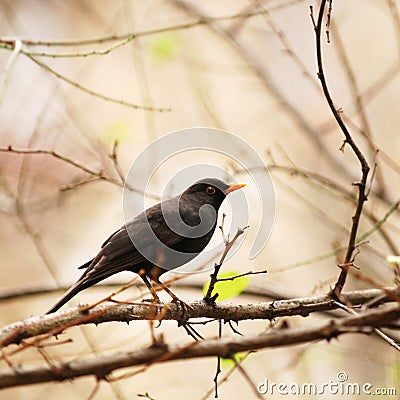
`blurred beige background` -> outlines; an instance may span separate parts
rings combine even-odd
[[[346,243],[355,206],[338,193],[280,167],[296,168],[323,175],[355,195],[357,190],[350,183],[360,178],[359,164],[348,147],[340,153],[343,137],[332,117],[317,80],[314,37],[309,5],[319,3],[299,1],[119,1],[0,1],[0,36],[49,41],[93,39],[130,32],[149,32],[103,55],[78,56],[82,52],[108,49],[112,42],[67,46],[25,46],[29,50],[58,56],[36,58],[68,79],[104,96],[140,105],[171,109],[163,112],[138,110],[93,96],[74,87],[20,53],[14,61],[10,50],[3,48],[0,54],[1,79],[0,94],[0,145],[26,148],[53,149],[95,170],[103,169],[117,178],[110,156],[114,140],[119,140],[119,162],[125,174],[138,154],[152,141],[173,131],[198,126],[214,127],[234,133],[251,145],[270,166],[276,193],[276,220],[270,239],[258,258],[250,261],[247,256],[256,231],[261,208],[257,190],[247,173],[237,171],[229,158],[210,155],[178,155],[167,162],[153,177],[150,190],[161,195],[167,181],[176,171],[205,158],[234,173],[237,180],[249,184],[245,191],[250,213],[250,228],[242,246],[223,268],[243,272],[268,268],[269,274],[250,277],[251,284],[272,289],[283,295],[300,296],[327,292],[338,276],[340,258],[330,257],[314,263],[308,261]],[[48,155],[29,156],[1,153],[0,158],[0,236],[1,272],[0,293],[41,287],[52,288],[72,284],[81,273],[76,268],[95,255],[103,241],[122,224],[122,188],[103,180],[61,191],[59,189],[88,177],[83,172]],[[367,208],[379,221],[400,195],[399,179],[400,123],[400,6],[398,1],[357,1],[333,3],[330,45],[324,40],[324,64],[328,84],[336,104],[371,165],[378,164]],[[351,382],[369,382],[378,387],[399,387],[399,357],[388,344],[368,336],[348,335],[332,342],[261,351],[250,355],[242,364],[254,382],[321,383],[336,379],[337,373],[345,370]],[[100,385],[95,399],[130,399],[147,392],[154,399],[214,398],[206,392],[213,387],[216,359],[175,362],[154,366],[135,376]],[[48,355],[65,360],[139,348],[150,342],[148,323],[140,322],[127,325],[115,323],[71,329],[59,339],[73,338],[73,342],[47,349]],[[395,249],[375,231],[355,261],[363,273],[381,285],[393,284],[393,270],[385,259],[399,247],[398,212],[383,226]],[[88,398],[95,385],[93,377],[67,382],[2,390],[1,399]],[[53,304],[61,291],[0,302],[0,325],[43,313]],[[237,370],[220,388],[220,398],[254,398],[254,393]],[[156,332],[172,342],[192,340],[174,322],[163,322]],[[78,295],[69,305],[91,302],[109,294],[111,289],[94,287]],[[268,321],[251,321],[238,325],[242,333],[256,334],[268,328]],[[35,349],[14,357],[15,361],[33,365],[44,361]],[[175,292],[188,301],[202,298],[201,290],[177,288]],[[345,290],[370,287],[368,283],[349,277]],[[322,317],[290,318],[290,325],[307,325]],[[187,281],[202,284],[208,279],[209,271],[189,276]],[[218,324],[198,328],[208,337],[217,336]],[[360,234],[374,226],[370,219],[362,218]],[[125,284],[133,276],[127,273],[111,279]],[[243,295],[232,302],[264,301]],[[120,298],[138,295],[140,289],[134,288]],[[203,24],[195,23],[205,16],[214,18]],[[358,108],[356,99],[361,98],[362,113]],[[224,334],[234,335],[226,325]],[[320,398],[337,398],[326,394]]]

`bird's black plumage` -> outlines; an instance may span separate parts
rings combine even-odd
[[[245,185],[228,185],[217,178],[209,178],[197,182],[185,190],[182,194],[151,207],[137,216],[111,235],[103,244],[97,256],[80,267],[86,269],[79,279],[47,313],[55,312],[79,292],[115,274],[126,270],[139,273],[156,300],[158,298],[150,284],[149,279],[161,284],[173,298],[177,299],[175,295],[159,281],[159,277],[168,270],[176,268],[185,264],[198,255],[206,246],[214,233],[217,222],[217,211],[228,193]]]

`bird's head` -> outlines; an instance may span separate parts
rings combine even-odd
[[[235,184],[229,185],[216,178],[206,178],[196,182],[188,188],[181,194],[161,204],[163,211],[163,215],[164,219],[171,230],[180,235],[187,238],[199,238],[213,233],[217,223],[217,213],[223,201],[228,194],[245,186],[242,184]]]
[[[243,184],[227,184],[221,180],[216,178],[205,178],[196,182],[183,192],[179,200],[185,202],[186,200],[190,201],[192,205],[199,209],[202,205],[211,204],[216,210],[218,210],[226,196],[230,193],[247,185]]]

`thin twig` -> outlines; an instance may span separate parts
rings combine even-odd
[[[249,386],[252,390],[256,398],[260,400],[264,400],[264,399],[259,392],[258,392],[256,383],[254,382],[253,381],[242,365],[242,363],[238,362],[234,356],[230,357],[234,362],[238,370],[242,375]]]
[[[308,265],[315,263],[334,256],[340,253],[340,252],[348,250],[348,245],[345,245],[338,247],[333,250],[305,260],[298,261],[288,265],[280,267],[270,267],[269,272],[271,273],[283,271],[296,268],[301,266]],[[370,236],[375,232],[379,230],[381,227],[395,211],[399,208],[400,200],[399,200],[390,207],[390,208],[381,219],[376,222],[370,229],[362,234],[356,238],[354,248],[355,251],[357,245],[361,244],[363,242]],[[350,267],[350,262],[346,264]]]
[[[22,50],[22,41],[17,39],[14,44],[12,53],[6,65],[2,76],[0,82],[0,104],[1,104],[3,97],[4,92],[10,72],[16,61]]]
[[[204,296],[204,300],[206,303],[213,304],[218,296],[218,293],[212,295],[214,288],[218,278],[218,274],[221,267],[226,257],[234,244],[239,237],[243,234],[247,227],[242,228],[238,228],[238,229],[234,237],[230,240],[227,238],[224,239],[225,245],[224,251],[219,262],[215,264],[214,268],[214,272],[210,276],[210,283],[206,295]],[[223,223],[220,227],[222,233],[225,237],[223,230]]]
[[[213,380],[214,384],[214,397],[217,398],[218,398],[218,378],[222,371],[221,368],[221,358],[219,355],[217,358],[217,363],[215,375]],[[222,322],[221,318],[218,322],[218,337],[221,338],[222,336]]]
[[[356,209],[353,217],[350,235],[347,250],[343,264],[347,266],[341,269],[340,275],[331,293],[338,298],[345,284],[348,272],[348,266],[352,259],[356,244],[357,233],[364,203],[367,201],[366,191],[366,187],[369,170],[369,165],[362,152],[354,141],[333,101],[328,88],[323,68],[322,53],[321,36],[322,24],[327,0],[321,0],[321,3],[318,15],[317,24],[314,20],[314,26],[316,42],[316,47],[318,70],[318,75],[325,97],[333,115],[342,131],[345,137],[344,144],[348,144],[355,154],[360,163],[361,167],[362,176],[360,181],[352,184],[358,188],[358,199]],[[331,14],[331,10],[329,10],[329,19]]]
[[[247,43],[243,42],[232,32],[217,21],[211,21],[207,26],[214,32],[226,39],[228,39],[233,48],[254,72],[255,76],[259,79],[264,88],[274,97],[281,108],[298,127],[300,132],[305,134],[313,143],[327,161],[338,171],[343,172],[346,176],[350,176],[349,172],[342,163],[339,163],[329,150],[325,143],[321,139],[320,132],[312,126],[298,109],[292,104],[291,99],[286,96],[275,83],[276,81],[268,70],[264,66],[263,61],[257,59],[249,49]],[[208,18],[197,5],[197,3],[191,3],[180,0],[173,0],[172,3],[192,16],[199,18]],[[267,8],[270,13],[272,8]]]
[[[239,278],[246,276],[262,274],[265,274],[269,271],[267,270],[263,270],[261,271],[254,271],[256,272],[251,271],[240,274],[225,278],[218,278],[217,277],[216,282],[228,281],[232,281]]]
[[[372,129],[371,129],[366,110],[363,97],[358,83],[357,76],[352,67],[339,31],[336,27],[336,24],[331,24],[330,28],[333,32],[338,54],[346,72],[345,75],[353,97],[357,115],[359,115],[361,123],[361,127],[360,132],[366,140],[371,154],[374,158],[376,157],[377,149],[372,136]],[[386,191],[385,184],[381,170],[377,169],[377,179],[378,186],[376,193],[379,197],[386,198]],[[374,177],[373,173],[370,180],[372,182]],[[376,170],[374,167],[374,173]]]
[[[112,42],[118,42],[102,50],[90,50],[85,52],[63,53],[33,52],[24,49],[25,54],[34,56],[51,57],[86,57],[92,55],[104,55],[109,53],[113,50],[124,45],[137,38],[169,32],[183,30],[199,26],[208,24],[215,21],[225,21],[239,19],[246,19],[266,13],[264,9],[255,9],[253,8],[248,11],[224,16],[213,16],[201,17],[192,22],[152,29],[146,31],[134,32],[130,32],[120,35],[114,35],[100,37],[89,39],[65,40],[37,40],[9,37],[0,37],[0,47],[12,50],[17,40],[21,41],[23,45],[31,47],[72,47],[88,45],[94,45]],[[291,0],[269,7],[269,11],[274,11],[286,7],[291,4],[298,2],[300,0]]]
[[[122,169],[118,174],[120,179],[117,179],[107,173],[102,169],[97,170],[89,167],[80,162],[75,160],[64,154],[58,152],[54,150],[44,149],[18,148],[11,145],[7,146],[0,146],[0,152],[4,152],[8,153],[17,154],[48,155],[66,163],[90,175],[91,177],[79,181],[75,183],[71,183],[61,187],[60,190],[64,191],[72,189],[78,186],[98,180],[103,180],[118,186],[119,187],[125,187],[129,190],[142,194],[154,199],[160,200],[160,196],[154,193],[148,192],[145,193],[141,190],[132,186],[126,182],[120,181],[123,177]],[[113,152],[117,150],[114,148]],[[119,164],[118,167],[120,169]]]
[[[170,108],[150,107],[152,106],[139,105],[128,102],[110,97],[94,91],[74,81],[59,73],[53,69],[48,65],[40,61],[36,58],[32,56],[28,55],[26,56],[42,68],[58,78],[59,79],[84,92],[100,99],[138,110],[152,111],[163,112],[168,112],[172,110]]]
[[[398,351],[400,351],[400,345],[392,338],[388,335],[384,333],[381,329],[375,328],[374,327],[374,332]],[[335,304],[340,308],[353,315],[358,315],[360,314],[343,304],[335,300]]]
[[[125,175],[123,172],[119,163],[118,156],[118,148],[119,144],[117,140],[114,141],[114,142],[112,151],[110,155],[111,160],[113,161],[114,167],[120,179],[122,185],[124,184],[125,180]]]
[[[42,149],[18,148],[11,145],[7,146],[0,146],[0,152],[5,152],[19,154],[46,154],[63,161],[91,175],[102,176],[102,172],[100,172],[90,168],[79,162],[74,160],[73,159],[54,150]]]
[[[229,378],[237,369],[237,364],[236,364],[222,377],[223,378],[219,380],[218,385],[221,386],[221,384],[225,383]],[[200,400],[208,400],[209,398],[212,394],[214,390],[214,387],[211,387],[204,395]],[[248,352],[239,360],[235,360],[238,362],[237,363],[241,364],[252,352]]]
[[[357,196],[350,190],[331,179],[318,173],[299,168],[295,164],[293,167],[274,164],[269,164],[268,166],[269,170],[287,173],[291,175],[298,176],[305,178],[306,182],[310,184],[313,187],[317,185],[317,188],[323,188],[331,193],[335,193],[339,195],[346,201],[356,205],[357,203]],[[382,237],[393,254],[397,254],[399,251],[396,243],[390,236],[387,231],[383,227],[381,223],[377,231]],[[376,225],[379,221],[372,210],[366,208],[363,212],[366,217]],[[390,207],[394,206],[396,208],[392,211],[397,211],[398,202],[393,205],[390,203],[385,201]],[[330,223],[335,223],[338,221],[331,219],[327,214],[325,217],[330,219]],[[308,201],[307,197],[304,201]]]

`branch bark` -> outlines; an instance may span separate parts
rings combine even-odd
[[[137,304],[117,304],[99,305],[92,308],[88,307],[76,307],[48,315],[31,317],[25,320],[13,323],[0,329],[0,348],[13,344],[18,344],[24,339],[35,337],[41,335],[57,335],[67,328],[83,324],[97,324],[114,321],[127,322],[138,320],[155,320],[159,319],[180,321],[182,317],[181,309],[175,304],[171,303],[157,308],[154,304],[139,303]],[[314,296],[267,302],[263,302],[256,304],[222,304],[218,303],[214,305],[201,301],[188,303],[193,308],[187,310],[187,318],[213,318],[228,321],[237,321],[253,319],[266,319],[270,320],[279,317],[299,315],[307,317],[310,313],[338,309],[337,305],[330,295]],[[400,288],[393,287],[382,290],[372,289],[351,292],[342,295],[345,302],[354,306],[360,305],[379,297],[384,301],[400,300]]]
[[[119,369],[137,365],[144,365],[149,366],[156,363],[175,360],[218,356],[228,358],[241,351],[253,351],[269,347],[284,346],[310,342],[324,339],[329,340],[342,334],[351,332],[360,333],[371,333],[374,327],[391,325],[395,319],[400,318],[400,304],[387,304],[378,309],[371,310],[338,320],[331,320],[313,327],[280,329],[272,329],[267,333],[255,336],[211,339],[189,344],[176,344],[172,345],[160,342],[150,347],[126,353],[116,353],[106,356],[96,358],[78,359],[69,363],[60,362],[38,366],[13,366],[6,370],[0,371],[0,388],[55,381],[71,380],[78,377],[92,375],[99,379],[107,379],[111,372]]]

